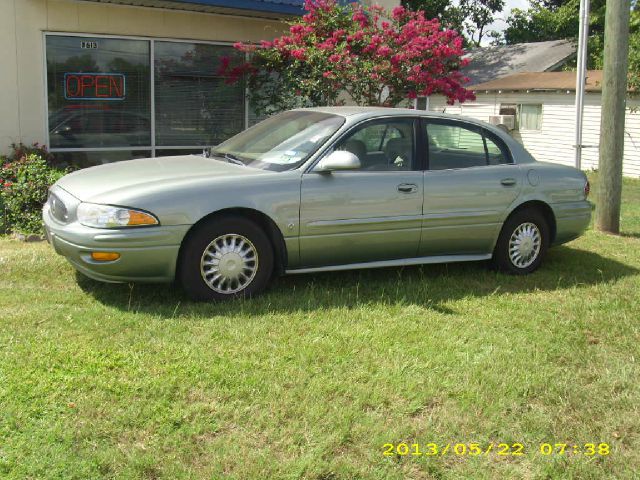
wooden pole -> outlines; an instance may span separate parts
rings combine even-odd
[[[599,174],[596,216],[596,229],[617,234],[620,228],[620,215],[622,180],[622,170],[624,147],[624,132],[627,86],[630,15],[630,0],[606,0],[604,50],[604,70],[603,77],[599,159]]]

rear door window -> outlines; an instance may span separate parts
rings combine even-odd
[[[429,170],[459,169],[491,165],[497,165],[511,163],[506,147],[497,139],[480,127],[469,126],[452,123],[436,123],[428,122],[426,128],[426,137],[428,145],[428,154]]]

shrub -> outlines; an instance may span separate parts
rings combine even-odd
[[[50,166],[42,155],[46,155],[46,151],[40,151],[25,153],[20,157],[12,159],[5,159],[0,166],[0,233],[16,232],[23,233],[42,233],[41,209],[47,198],[48,188],[67,172]]]

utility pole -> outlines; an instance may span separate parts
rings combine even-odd
[[[581,0],[580,5],[580,17],[577,59],[576,93],[575,106],[576,117],[575,136],[575,167],[581,170],[582,150],[584,99],[586,78],[587,56],[587,48],[589,33],[589,20],[590,0]]]
[[[624,132],[627,86],[630,15],[630,0],[606,0],[604,44],[604,74],[603,78],[599,159],[599,176],[596,215],[596,228],[602,231],[619,234],[622,181],[622,169],[624,149]]]

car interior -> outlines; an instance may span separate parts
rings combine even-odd
[[[361,170],[376,171],[401,170],[410,170],[414,161],[413,142],[413,123],[409,121],[398,121],[391,123],[376,123],[362,127],[339,145],[336,149],[349,151],[357,156],[361,163]]]

